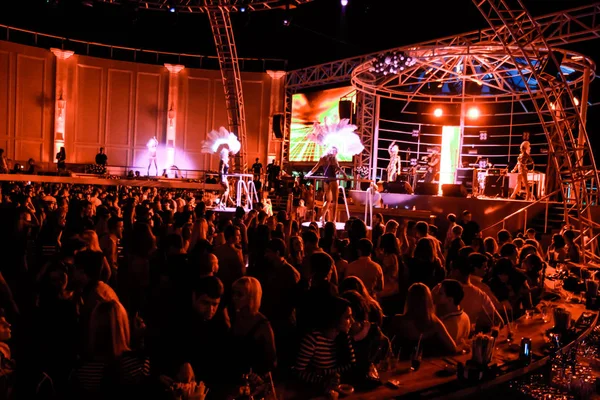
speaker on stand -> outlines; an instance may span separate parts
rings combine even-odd
[[[280,113],[273,115],[273,122],[272,127],[273,133],[277,139],[283,139],[284,135],[284,115]]]

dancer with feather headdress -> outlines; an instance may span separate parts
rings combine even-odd
[[[229,158],[230,154],[233,155],[240,151],[241,147],[241,144],[235,134],[228,131],[223,127],[218,130],[214,130],[208,133],[207,138],[203,143],[202,148],[202,152],[212,154],[219,153],[220,158],[219,167],[219,179],[224,191],[220,201],[220,207],[225,208],[230,200],[229,195],[230,190],[227,176],[229,171]]]
[[[350,124],[348,119],[343,119],[338,122],[331,122],[326,119],[323,124],[315,124],[311,133],[308,138],[319,145],[325,146],[326,150],[324,155],[320,159],[318,163],[305,177],[311,177],[318,169],[323,168],[323,175],[325,179],[324,203],[321,221],[326,221],[327,214],[332,212],[333,216],[331,220],[335,222],[337,215],[338,202],[337,202],[339,186],[336,174],[340,173],[344,175],[345,179],[349,179],[347,174],[341,168],[337,159],[338,154],[348,157],[360,154],[364,149],[359,136],[355,133],[357,126]],[[333,205],[333,211],[330,210]]]

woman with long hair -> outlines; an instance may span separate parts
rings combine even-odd
[[[381,307],[379,303],[370,295],[361,279],[355,276],[349,276],[344,279],[341,283],[339,288],[339,292],[342,293],[352,290],[358,292],[362,296],[363,296],[369,307],[368,313],[369,321],[381,326],[383,322],[383,312]]]
[[[288,252],[287,261],[295,268],[299,270],[302,267],[304,258],[304,246],[303,242],[302,237],[298,236],[292,236],[290,239],[290,243]]]
[[[325,224],[323,231],[323,236],[319,240],[319,247],[327,253],[331,255],[332,245],[336,238],[336,224],[330,221]]]
[[[346,270],[349,264],[348,261],[343,258],[343,254],[345,253],[350,242],[346,239],[335,239],[333,242],[331,256],[333,258],[338,275],[339,280],[343,279],[345,275]]]
[[[408,268],[409,266],[410,281],[414,283],[418,282],[423,283],[430,288],[433,288],[445,278],[445,272],[441,260],[437,257],[434,244],[432,238],[424,237],[418,240],[415,248],[414,255],[409,261]]]
[[[397,238],[391,233],[386,233],[381,237],[380,244],[378,251],[379,262],[382,268],[384,277],[384,290],[379,293],[379,300],[387,315],[393,315],[400,311],[404,303],[405,294],[408,287],[408,270],[403,263]]]
[[[352,312],[348,301],[338,297],[332,297],[321,304],[320,312],[326,317],[320,319],[320,323],[310,332],[305,335],[301,341],[294,369],[301,381],[313,384],[325,384],[338,374],[340,375],[350,371],[356,362],[354,351],[349,336],[350,329],[353,323]]]
[[[127,313],[124,308],[119,302],[113,300],[98,304],[91,314],[87,354],[80,366],[76,368],[73,375],[75,379],[75,390],[81,395],[77,398],[93,399],[124,398],[124,394],[128,394],[128,398],[143,398],[143,390],[147,390],[146,382],[150,372],[150,365],[149,360],[134,353],[131,348],[131,342],[129,321]]]
[[[427,354],[451,353],[455,353],[457,350],[456,344],[449,334],[441,320],[435,315],[435,308],[430,289],[425,285],[421,283],[414,283],[408,291],[403,314],[396,315],[392,320],[390,326],[390,333],[396,336],[398,340],[396,344],[404,349],[414,349],[419,341],[421,344],[421,351]]]
[[[102,252],[102,250],[99,243],[99,239],[95,231],[91,230],[86,230],[81,233],[80,237],[86,244],[86,249],[91,251]],[[106,257],[104,257],[101,275],[101,281],[108,283],[110,279],[111,273],[111,269]]]
[[[262,288],[260,283],[256,278],[246,276],[239,279],[232,284],[232,317],[231,321],[232,333],[232,350],[231,359],[233,366],[232,370],[237,378],[242,374],[252,371],[260,375],[264,375],[274,370],[277,361],[274,336],[271,326],[266,317],[259,312],[262,298]]]

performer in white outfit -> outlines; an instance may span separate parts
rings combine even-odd
[[[148,142],[147,145],[149,161],[147,172],[148,177],[149,176],[150,170],[152,163],[154,163],[155,169],[155,175],[158,176],[157,155],[158,141],[154,135]]]
[[[387,182],[395,182],[397,178],[401,172],[401,164],[399,154],[399,147],[394,141],[388,148],[388,152],[390,156],[390,161],[387,168]]]
[[[225,128],[221,127],[218,131],[214,130],[207,135],[207,140],[203,141],[202,152],[205,153],[219,153],[220,157],[219,168],[219,173],[220,183],[223,188],[224,192],[221,197],[220,202],[220,207],[225,208],[230,200],[230,189],[228,180],[229,168],[229,156],[235,154],[241,150],[241,144],[235,135],[235,134],[228,132]]]

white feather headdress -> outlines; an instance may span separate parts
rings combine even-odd
[[[313,129],[308,138],[315,143],[326,147],[327,151],[334,147],[337,148],[339,154],[348,157],[359,154],[365,149],[359,137],[355,132],[358,126],[350,124],[349,119],[343,119],[338,122],[331,122],[326,119],[324,123],[315,123]]]
[[[223,126],[217,130],[213,130],[207,134],[207,139],[203,141],[202,146],[202,153],[215,153],[219,152],[224,149],[227,149],[231,154],[235,154],[239,152],[241,148],[241,144],[235,134],[228,131]]]

